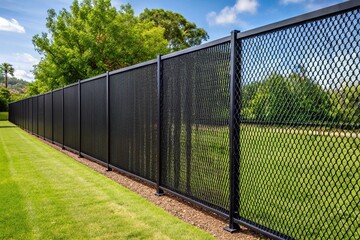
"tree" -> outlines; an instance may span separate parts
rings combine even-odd
[[[8,103],[10,99],[11,95],[8,89],[6,88],[0,88],[0,112],[7,111],[8,109]]]
[[[152,22],[148,21],[141,21],[134,14],[134,12],[130,5],[123,5],[119,11],[111,5],[111,0],[85,0],[80,3],[75,0],[69,10],[63,9],[57,14],[54,9],[49,9],[46,26],[49,32],[33,36],[33,43],[36,50],[44,56],[41,61],[36,67],[34,71],[36,80],[32,87],[41,86],[46,86],[46,88],[37,89],[38,92],[47,91],[60,86],[68,84],[109,71],[124,67],[155,58],[159,54],[165,54],[169,52],[167,40],[163,38],[164,32],[164,28],[157,26]],[[38,81],[42,82],[42,84],[35,83]]]
[[[168,41],[171,51],[176,51],[200,44],[203,40],[207,40],[209,37],[206,31],[202,28],[197,28],[196,24],[188,21],[184,18],[181,14],[170,11],[166,11],[162,9],[154,9],[150,10],[146,8],[143,13],[140,14],[140,20],[153,22],[157,26],[163,27],[165,29],[164,34],[164,38]]]
[[[354,84],[345,85],[340,88],[333,91],[331,97],[332,95],[332,113],[336,120],[340,122],[340,123],[353,125],[356,124],[360,125],[360,85]]]
[[[12,65],[8,63],[3,63],[0,65],[0,69],[5,78],[5,88],[9,87],[8,86],[8,74],[12,76],[14,76],[14,69]]]
[[[294,73],[288,76],[284,76],[280,74],[272,74],[267,78],[260,82],[254,82],[244,86],[243,95],[243,103],[242,116],[246,119],[262,121],[295,123],[313,122],[315,123],[320,122],[331,121],[331,101],[330,94],[314,81],[304,75],[304,71],[299,74]]]

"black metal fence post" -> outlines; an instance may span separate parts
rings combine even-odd
[[[53,144],[54,142],[54,111],[53,96],[53,90],[51,90],[51,127],[52,125],[51,130],[51,140]]]
[[[239,138],[240,128],[239,124],[240,116],[240,95],[238,91],[240,84],[240,80],[236,72],[238,64],[239,64],[238,49],[237,33],[240,31],[235,30],[231,32],[231,46],[230,79],[230,120],[229,124],[230,136],[229,161],[230,165],[229,167],[230,171],[230,198],[229,221],[229,225],[223,229],[232,233],[240,230],[239,225],[234,222],[234,218],[238,216],[239,202],[239,161],[240,153]]]
[[[78,132],[79,136],[77,137],[79,138],[78,155],[79,157],[83,157],[81,155],[81,82],[82,81],[78,80],[78,129],[79,127]]]
[[[32,116],[32,121],[31,132],[33,136],[34,134],[34,102],[33,104],[34,100],[34,97],[31,97],[32,111],[31,118]]]
[[[158,149],[157,174],[156,187],[156,191],[155,195],[160,196],[162,196],[164,193],[162,189],[160,189],[161,179],[161,170],[162,166],[161,151],[161,141],[162,143],[161,136],[161,119],[162,99],[162,66],[161,55],[158,55],[157,60],[157,90],[158,110],[158,120],[157,124],[158,136]]]
[[[42,95],[43,99],[43,138],[45,141],[45,134],[46,128],[45,129],[46,122],[46,118],[45,120],[46,113],[45,115],[46,111],[45,106],[46,106],[45,102],[46,102],[45,98],[45,94]]]
[[[64,109],[65,111],[64,104],[64,86],[62,86],[62,149],[64,149],[65,143],[64,145],[65,140],[64,135],[65,137],[64,130],[65,132],[64,125],[65,127],[64,120],[64,116],[65,114]]]
[[[39,108],[39,95],[36,96],[37,101],[36,99],[37,111],[37,122],[36,120],[37,124],[37,133],[36,134],[39,138],[39,111],[40,113]]]
[[[107,128],[106,126],[107,132],[107,167],[107,171],[111,171],[112,170],[110,166],[110,92],[109,77],[109,73],[107,70],[106,77],[106,122]]]

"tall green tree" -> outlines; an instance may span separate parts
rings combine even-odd
[[[3,75],[4,75],[5,81],[5,88],[9,87],[8,86],[8,75],[14,76],[14,69],[12,65],[8,63],[5,62],[0,65],[0,69]]]
[[[156,26],[153,22],[147,21],[141,21],[134,14],[134,12],[130,5],[125,5],[121,7],[119,11],[111,5],[111,0],[86,0],[79,2],[75,0],[69,10],[63,9],[57,14],[54,9],[49,9],[46,26],[49,32],[33,36],[33,43],[36,50],[44,56],[41,61],[34,70],[36,81],[40,81],[41,84],[35,82],[32,87],[34,92],[42,92],[105,72],[131,65],[154,58],[159,54],[165,54],[169,52],[167,40],[163,38],[164,32],[164,28]],[[38,90],[36,86],[42,86]]]
[[[166,11],[162,9],[152,9],[150,10],[146,8],[143,13],[140,14],[140,20],[153,22],[157,26],[163,27],[165,29],[164,34],[164,38],[168,41],[171,51],[176,51],[193,46],[201,44],[202,40],[207,40],[209,37],[206,31],[202,28],[198,28],[195,23],[190,22],[183,16],[181,14],[170,11]]]

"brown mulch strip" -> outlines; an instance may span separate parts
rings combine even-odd
[[[83,158],[79,158],[78,155],[70,151],[64,150],[59,146],[39,138],[40,140],[77,161],[100,173],[141,196],[152,202],[183,221],[188,223],[208,232],[216,238],[221,240],[244,239],[266,239],[265,237],[250,230],[244,227],[241,227],[241,231],[236,233],[230,233],[222,229],[229,224],[222,218],[213,213],[207,211],[184,200],[170,194],[166,194],[160,197],[154,195],[156,189],[145,182],[126,175],[116,171],[107,171],[107,168],[93,161]]]

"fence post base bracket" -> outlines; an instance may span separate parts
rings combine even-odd
[[[233,226],[228,226],[224,227],[224,230],[230,233],[234,233],[240,231],[240,227],[239,225],[234,223]]]
[[[164,194],[163,190],[159,190],[153,195],[160,197],[164,195],[165,193]]]
[[[111,167],[107,167],[107,170],[105,171],[112,171],[112,168]]]

